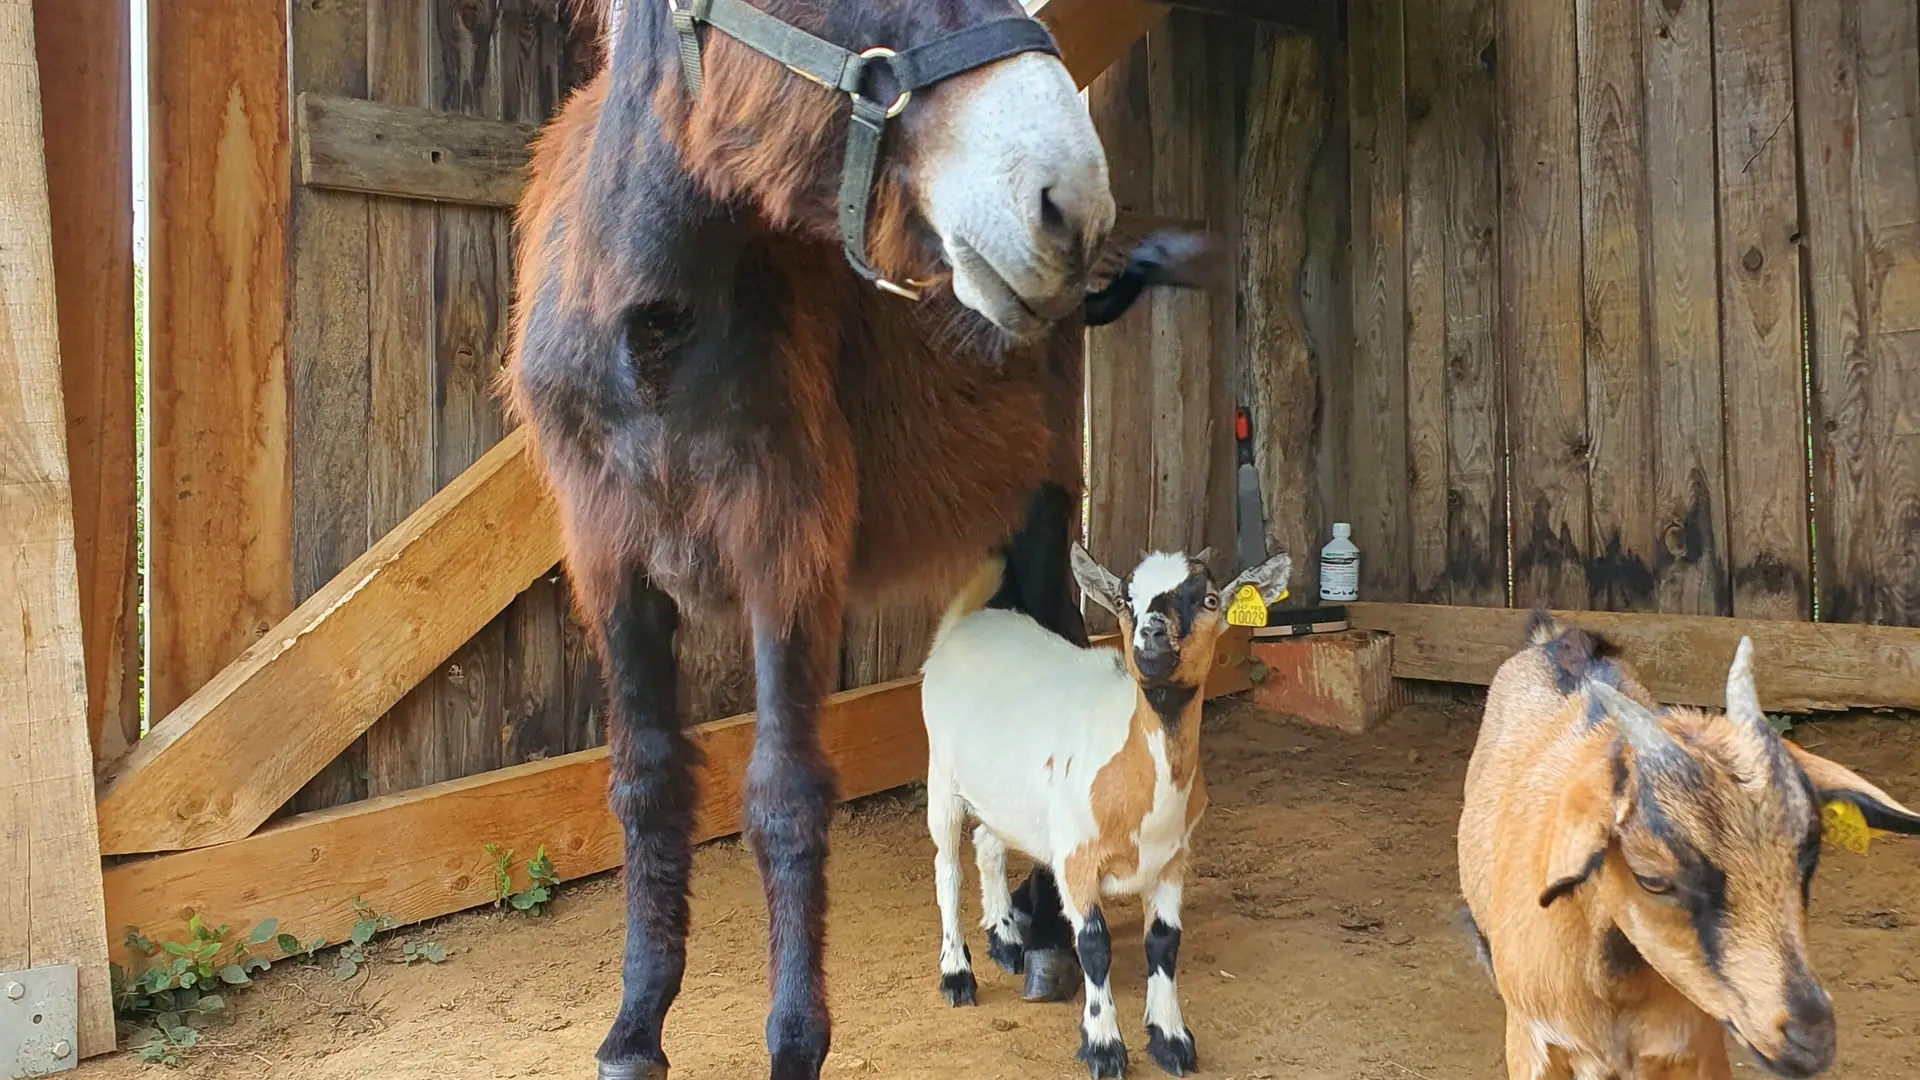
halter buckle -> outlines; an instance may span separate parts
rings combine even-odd
[[[874,47],[859,53],[859,57],[863,62],[862,68],[864,72],[865,62],[877,59],[890,59],[899,55],[895,50],[885,47]],[[908,90],[900,93],[893,103],[887,108],[885,115],[888,119],[896,118],[904,112],[912,98],[912,91]],[[849,96],[857,99],[861,96],[857,87],[849,92]]]

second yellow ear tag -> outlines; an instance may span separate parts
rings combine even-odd
[[[1233,599],[1226,612],[1226,618],[1229,625],[1258,628],[1268,626],[1268,605],[1263,601],[1257,588],[1252,585],[1243,585]],[[1283,590],[1281,599],[1286,595]]]
[[[1834,800],[1826,803],[1823,808],[1823,837],[1826,842],[1857,854],[1866,855],[1870,844],[1871,832],[1861,811],[1851,803],[1841,800]]]

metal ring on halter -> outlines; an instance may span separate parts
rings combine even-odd
[[[896,118],[904,112],[912,97],[912,90],[902,91],[884,113],[888,119]],[[895,50],[885,47],[875,47],[858,54],[863,61],[882,58],[891,59],[898,55]],[[850,91],[850,96],[856,98],[860,97],[859,90]]]

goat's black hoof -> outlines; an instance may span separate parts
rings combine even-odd
[[[1083,1030],[1083,1043],[1076,1056],[1087,1066],[1092,1080],[1119,1079],[1125,1076],[1128,1059],[1127,1051],[1123,1042],[1116,1040],[1109,1043],[1092,1043],[1087,1041]]]
[[[1176,1035],[1170,1035],[1157,1025],[1149,1025],[1148,1054],[1162,1070],[1175,1077],[1181,1077],[1195,1071],[1197,1067],[1197,1056],[1195,1044],[1190,1031],[1184,1031]]]
[[[667,1080],[668,1068],[665,1063],[643,1061],[616,1063],[600,1062],[598,1064],[597,1080]]]
[[[1009,975],[1022,975],[1025,971],[1025,949],[1023,944],[1017,941],[1010,941],[1002,937],[996,931],[988,930],[989,958],[1002,970]]]
[[[825,1052],[782,1051],[772,1054],[769,1080],[818,1080],[824,1063]]]
[[[971,970],[943,974],[941,980],[941,991],[950,1007],[976,1006],[976,980]]]
[[[1025,953],[1025,962],[1023,999],[1030,1002],[1055,1002],[1071,1000],[1080,989],[1083,979],[1079,963],[1070,951],[1055,949],[1033,949]]]

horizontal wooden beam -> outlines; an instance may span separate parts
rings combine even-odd
[[[486,845],[515,851],[515,866],[543,845],[561,878],[569,880],[618,867],[624,859],[619,825],[607,808],[608,752],[604,747],[285,819],[238,842],[121,863],[105,871],[107,920],[116,960],[125,965],[124,929],[131,926],[155,936],[177,936],[191,914],[244,929],[270,917],[301,940],[343,940],[356,917],[350,902],[354,896],[405,925],[490,903],[494,877]],[[852,799],[925,779],[926,745],[917,677],[833,695],[821,709],[820,732],[843,798]],[[738,832],[741,809],[741,779],[752,744],[754,716],[747,714],[700,725],[694,734],[705,756],[694,835],[701,842]],[[1223,644],[1208,697],[1245,690],[1247,637],[1241,632]]]
[[[530,143],[538,129],[533,125],[357,99],[302,93],[296,105],[296,136],[303,184],[314,187],[492,207],[514,207],[524,186]]]
[[[180,850],[242,839],[259,827],[303,785],[561,557],[556,509],[528,461],[524,428],[509,435],[169,715],[114,768],[98,794],[102,852],[116,854]]]
[[[1723,707],[1726,672],[1741,636],[1751,636],[1755,651],[1754,671],[1760,700],[1768,710],[1795,711],[1883,707],[1920,708],[1920,628],[1652,614],[1567,611],[1553,613],[1566,623],[1601,635],[1618,646],[1655,696],[1667,703]],[[1393,633],[1393,673],[1396,677],[1484,685],[1490,683],[1498,667],[1520,649],[1529,614],[1526,610],[1428,605],[1359,603],[1348,605],[1350,626]]]

